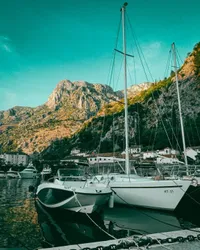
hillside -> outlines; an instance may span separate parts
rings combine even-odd
[[[137,144],[141,144],[145,149],[158,149],[168,146],[180,149],[182,144],[179,118],[176,86],[175,79],[173,76],[153,84],[148,84],[148,88],[143,89],[135,95],[129,95],[129,117],[130,139],[130,146]],[[56,141],[52,145],[42,152],[43,157],[61,158],[70,153],[71,149],[78,148],[84,152],[99,152],[124,151],[124,118],[123,101],[119,102],[113,102],[105,105],[101,111],[96,117],[84,124],[83,128],[70,139]],[[178,72],[182,110],[184,122],[186,141],[187,146],[200,145],[200,56],[200,42],[194,48],[193,52],[189,54],[184,63]],[[102,115],[106,114],[105,119]]]
[[[85,82],[71,82],[68,80],[64,80],[59,82],[46,103],[36,108],[24,107],[14,107],[6,111],[0,111],[0,143],[3,152],[10,151],[17,151],[21,150],[28,154],[32,154],[34,152],[40,152],[48,146],[53,141],[61,138],[68,137],[75,133],[79,129],[86,120],[95,115],[100,109],[104,105],[112,100],[117,100],[122,97],[122,93],[120,92],[115,93],[109,86],[98,84],[92,84]]]

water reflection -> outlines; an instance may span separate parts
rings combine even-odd
[[[120,238],[133,235],[154,233],[181,230],[179,229],[195,227],[195,225],[176,216],[172,213],[158,212],[152,210],[132,209],[134,208],[116,206],[115,208],[105,208],[102,214],[92,214],[90,220],[86,215],[77,213],[59,210],[45,209],[40,203],[36,203],[36,206],[38,214],[38,218],[45,241],[52,246],[61,246],[71,244],[76,244],[99,241],[111,239],[110,234],[116,238]],[[98,224],[98,227],[94,224]]]
[[[136,234],[148,234],[160,232],[172,231],[181,229],[182,227],[178,218],[174,214],[157,211],[149,210],[136,209],[128,207],[123,207],[117,206],[112,209],[106,209],[105,212],[104,220],[111,233],[117,238],[124,237]]]
[[[1,229],[0,238],[0,247],[24,247],[30,249],[37,248],[41,246],[41,239],[40,228],[38,224],[37,215],[35,208],[34,199],[30,194],[28,190],[29,185],[35,185],[35,180],[9,179],[0,180],[0,225]]]
[[[110,234],[117,238],[125,237],[131,235],[171,231],[186,228],[194,227],[194,224],[200,225],[199,216],[199,204],[193,203],[187,199],[183,202],[175,214],[141,209],[134,209],[130,207],[115,206],[113,209],[105,207],[104,211],[100,214],[95,213],[89,216],[82,214],[75,213],[59,210],[46,209],[34,198],[33,194],[28,191],[30,186],[37,186],[37,180],[33,179],[11,179],[3,180],[0,180],[0,226],[1,230],[0,237],[0,248],[5,247],[23,247],[30,249],[42,247],[61,246],[71,244],[77,244],[111,239]],[[198,195],[197,191],[192,189],[193,194]]]
[[[77,213],[63,210],[55,209],[54,210],[45,208],[36,200],[36,207],[38,214],[38,221],[40,225],[42,232],[44,238],[47,244],[55,246],[59,246],[71,244],[75,244],[91,242],[105,240],[107,240],[111,238],[104,232],[102,230],[106,231],[102,218],[101,214],[97,213],[90,214],[90,216],[81,213]]]

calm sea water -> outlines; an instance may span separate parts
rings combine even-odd
[[[134,209],[129,207],[122,207],[116,206],[112,208],[105,207],[101,214],[92,214],[89,217],[83,214],[77,214],[65,211],[57,210],[50,210],[46,209],[34,198],[33,194],[28,191],[30,185],[35,186],[38,180],[26,179],[0,179],[0,248],[11,247],[23,247],[27,249],[34,249],[42,247],[61,246],[71,244],[75,244],[98,241],[110,239],[109,233],[117,238],[128,236],[135,234],[141,234],[161,232],[176,230],[193,227],[200,225],[198,221],[199,204],[195,211],[194,204],[190,207],[183,204],[176,214],[160,212],[151,210]]]

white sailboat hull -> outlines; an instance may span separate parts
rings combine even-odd
[[[49,208],[57,208],[66,209],[72,211],[84,213],[91,213],[97,210],[101,206],[108,202],[109,199],[112,192],[111,192],[110,188],[103,188],[86,187],[82,188],[74,187],[72,188],[62,185],[54,183],[43,183],[38,186],[37,193],[36,193],[39,200],[43,205]]]
[[[128,205],[148,208],[162,210],[167,210],[171,211],[175,210],[180,201],[189,187],[192,181],[184,180],[155,180],[144,178],[133,178],[126,176],[122,177],[113,175],[115,176],[109,176],[109,182],[107,179],[107,182],[114,194],[114,199],[115,203],[124,204]],[[105,178],[102,178],[102,182],[105,182]]]

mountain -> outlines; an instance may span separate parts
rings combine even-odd
[[[78,148],[82,151],[87,151],[91,152],[100,150],[106,152],[113,150],[120,151],[124,151],[124,112],[123,91],[119,91],[115,92],[111,87],[101,84],[93,84],[83,81],[72,82],[68,80],[64,80],[59,82],[45,104],[35,108],[25,107],[15,107],[6,111],[0,111],[0,144],[3,152],[12,151],[23,151],[28,154],[36,152],[40,152],[42,157],[49,158],[61,158],[70,153],[71,149]],[[171,146],[176,147],[182,145],[177,100],[177,95],[174,74],[173,71],[170,77],[155,83],[145,83],[138,86],[133,85],[128,91],[130,141],[130,145],[141,144],[145,147],[161,148],[167,146]],[[182,105],[182,111],[185,125],[186,145],[200,145],[200,69],[200,43],[198,43],[191,52],[178,72],[179,76],[180,93]]]
[[[179,149],[181,149],[182,142],[179,117],[177,95],[174,73],[173,71],[170,77],[158,82],[152,84],[148,83],[144,85],[145,87],[133,95],[134,92],[129,90],[129,97],[128,101],[129,105],[129,120],[130,146],[137,144],[141,144],[145,149],[159,149],[167,146]],[[119,102],[113,102],[105,105],[95,117],[84,124],[81,130],[70,138],[57,141],[42,152],[42,156],[46,158],[61,158],[70,153],[71,149],[77,148],[84,152],[103,152],[124,151],[124,110],[123,99]],[[200,145],[200,55],[200,43],[195,45],[193,52],[189,54],[181,68],[178,71],[179,85],[186,140],[186,145],[191,146]]]
[[[101,84],[93,84],[82,81],[72,82],[68,80],[64,80],[59,82],[46,103],[35,108],[25,107],[14,107],[6,111],[0,111],[0,144],[3,152],[10,151],[19,151],[21,150],[28,154],[35,152],[39,152],[46,148],[53,141],[59,138],[70,136],[78,130],[86,120],[93,116],[95,116],[102,106],[111,101],[115,101],[122,98],[122,91],[114,92],[111,87]]]

